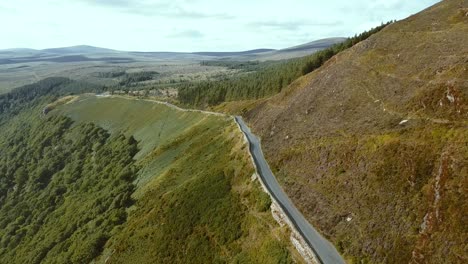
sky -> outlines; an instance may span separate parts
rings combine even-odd
[[[260,48],[284,48],[328,37],[349,37],[390,20],[400,20],[418,12],[438,2],[437,0],[279,0],[227,0],[221,1],[205,0],[27,0],[0,1],[0,49],[15,48],[30,48],[39,49],[80,45],[89,45],[121,50],[142,51],[236,51]]]

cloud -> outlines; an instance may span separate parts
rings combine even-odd
[[[405,5],[409,1],[405,0],[377,0],[373,2],[369,5],[370,10],[371,9],[375,9],[392,10],[392,11],[399,10],[403,9]]]
[[[333,27],[343,24],[339,21],[329,22],[312,22],[304,20],[288,21],[274,21],[257,21],[248,23],[246,27],[253,27],[270,29],[283,30],[292,31],[296,31],[302,28],[311,27]]]
[[[193,10],[188,10],[177,6],[172,9],[165,12],[163,12],[160,14],[170,17],[185,18],[194,19],[234,19],[235,17],[229,14],[225,13],[206,13]]]
[[[173,33],[166,35],[166,37],[170,38],[174,38],[193,39],[200,39],[204,37],[204,34],[197,30],[185,30],[181,31]]]
[[[186,51],[203,50],[221,51],[254,49],[259,47],[284,48],[321,38],[353,35],[392,19],[400,19],[417,12],[439,0],[357,0],[353,1],[333,0],[296,0],[292,1],[276,0],[246,0],[226,1],[218,3],[211,0],[75,0],[71,1],[55,0],[19,0],[17,1],[0,1],[0,23],[9,26],[2,28],[2,38],[0,48],[24,47],[41,48],[86,44],[124,50],[156,51],[161,50]]]
[[[126,7],[133,6],[137,4],[141,3],[141,1],[129,0],[81,0],[82,2],[86,2],[90,4],[97,5],[99,5],[109,7]]]
[[[201,12],[194,9],[186,8],[184,3],[175,3],[171,1],[161,2],[156,3],[150,2],[130,0],[80,0],[88,5],[99,6],[105,8],[113,8],[121,12],[136,15],[140,15],[152,17],[155,16],[160,16],[168,18],[187,19],[230,19],[234,18],[232,15],[225,13]]]
[[[8,13],[12,14],[13,13],[17,13],[17,11],[13,8],[6,6],[2,4],[0,4],[0,13]]]

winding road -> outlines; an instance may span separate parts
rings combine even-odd
[[[259,175],[270,193],[281,207],[295,227],[313,251],[322,264],[346,263],[332,244],[320,235],[308,222],[305,218],[294,205],[280,186],[277,180],[274,176],[267,162],[264,157],[259,139],[255,135],[251,133],[250,128],[246,125],[241,117],[237,116],[234,118],[247,138],[249,143],[249,148],[256,166]]]

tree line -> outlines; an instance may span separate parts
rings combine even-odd
[[[241,67],[260,69],[253,73],[239,75],[228,79],[213,81],[207,81],[187,83],[181,85],[178,90],[178,98],[181,103],[194,107],[201,107],[218,104],[227,101],[250,99],[256,99],[272,95],[278,93],[298,78],[311,72],[323,65],[329,59],[340,52],[353,46],[363,40],[378,32],[393,21],[391,21],[377,27],[350,38],[343,42],[332,46],[328,48],[305,57],[288,60],[277,63],[272,63],[261,69],[256,63],[248,64],[231,64],[230,67],[237,68]],[[207,65],[223,65],[223,63],[204,63]]]
[[[14,89],[8,93],[0,95],[0,124],[5,121],[21,112],[23,109],[31,106],[37,104],[38,98],[46,96],[50,98],[49,100],[52,101],[60,96],[90,92],[101,92],[105,89],[101,86],[85,82],[75,81],[67,78],[57,77],[51,77],[30,85],[27,85]]]

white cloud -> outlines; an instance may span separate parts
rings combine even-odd
[[[158,1],[140,0],[76,0],[72,1],[46,0],[17,0],[0,3],[1,42],[0,48],[24,47],[43,48],[85,44],[117,49],[155,51],[160,50],[183,51],[214,50],[243,50],[257,48],[282,48],[299,44],[321,38],[339,36],[351,36],[368,28],[393,19],[401,19],[419,11],[439,1],[436,0],[409,1],[405,0],[357,0],[353,1],[327,0],[292,0],[288,1],[270,0],[249,1],[245,0],[232,1],[186,0],[162,0]]]
[[[185,39],[196,39],[203,38],[204,36],[200,31],[196,30],[185,30],[181,31],[178,31],[167,35],[168,38]]]

